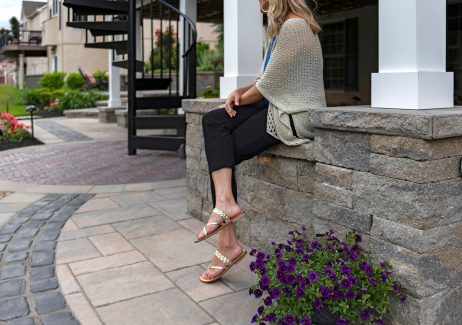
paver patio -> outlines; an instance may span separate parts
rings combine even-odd
[[[194,243],[194,236],[202,228],[202,223],[186,213],[186,179],[182,179],[150,183],[107,186],[103,188],[96,186],[71,187],[77,191],[72,196],[87,195],[85,202],[79,206],[65,223],[57,239],[56,258],[52,265],[47,259],[54,250],[52,234],[48,252],[45,244],[41,256],[36,254],[37,247],[32,244],[29,258],[40,264],[41,270],[27,268],[26,272],[40,272],[44,288],[38,294],[42,301],[40,306],[29,297],[30,283],[27,275],[12,275],[25,280],[25,287],[11,293],[17,301],[7,299],[0,294],[0,319],[6,320],[41,321],[48,324],[91,324],[249,324],[259,304],[248,293],[248,289],[255,279],[248,266],[252,259],[249,255],[225,274],[221,280],[208,284],[200,282],[198,278],[213,257],[217,236],[200,243]],[[24,184],[5,181],[0,181],[0,189],[8,193],[0,202],[0,210],[10,212],[8,225],[33,205],[42,207],[32,218],[45,218],[47,207],[43,200],[54,194],[47,194],[51,186]],[[19,307],[18,314],[7,314],[2,308],[2,304],[6,301]],[[54,266],[58,285],[53,285],[54,271],[42,268]],[[64,186],[55,186],[55,193],[67,188]],[[0,274],[7,264],[3,259],[0,269]],[[43,236],[43,231],[29,236]],[[7,247],[5,255],[12,256]],[[19,298],[25,295],[25,300]]]

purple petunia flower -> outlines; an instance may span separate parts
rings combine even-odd
[[[253,256],[254,255],[256,254],[257,250],[256,248],[252,248],[249,253],[249,255]]]
[[[286,266],[286,271],[289,272],[293,272],[294,270],[294,266],[291,264],[290,264]]]
[[[347,325],[348,323],[347,319],[343,317],[339,317],[337,320],[336,325]]]
[[[256,323],[259,316],[260,315],[257,314],[253,315],[252,320],[251,318],[251,323]]]
[[[320,242],[316,241],[312,241],[314,242],[311,242],[310,247],[313,249],[317,249],[321,247],[321,246]]]
[[[355,242],[358,243],[362,241],[362,239],[361,235],[357,234],[355,236]]]
[[[324,274],[328,276],[332,276],[335,275],[334,271],[330,268],[328,268],[324,270]]]
[[[348,265],[342,265],[340,269],[340,274],[345,275],[350,275],[351,269]]]
[[[304,296],[304,292],[303,288],[299,287],[296,290],[296,297],[301,298],[305,297]]]
[[[297,262],[297,259],[294,257],[290,258],[289,259],[289,264],[295,266]]]
[[[253,272],[256,270],[256,264],[253,260],[249,265],[250,270]]]
[[[274,322],[276,320],[276,316],[274,312],[272,312],[270,313],[265,316],[265,320],[270,322]]]
[[[375,324],[382,325],[384,324],[384,321],[381,319],[375,319],[374,322]]]
[[[300,320],[300,324],[303,325],[312,325],[311,319],[307,317],[302,317]]]
[[[261,315],[262,314],[264,310],[264,306],[262,305],[263,306],[259,306],[257,309],[258,314]]]
[[[272,299],[275,299],[279,297],[281,293],[281,291],[279,287],[275,287],[271,290],[271,294],[270,295]]]
[[[292,290],[289,288],[287,287],[283,289],[284,294],[289,295],[293,294],[292,293]]]
[[[371,265],[367,263],[365,263],[363,267],[363,271],[368,275],[374,274],[373,273],[373,269],[372,265]]]
[[[384,283],[385,282],[386,282],[388,278],[388,274],[385,272],[384,271],[381,275],[381,277]]]
[[[264,300],[264,304],[267,306],[271,306],[272,304],[272,300],[270,296],[267,296]]]
[[[313,271],[312,271],[310,272],[309,272],[308,276],[308,280],[310,283],[314,283],[318,281],[318,273]]]
[[[355,292],[352,290],[348,290],[345,295],[346,299],[351,300],[353,300],[355,297]]]
[[[368,278],[367,280],[369,284],[369,285],[374,286],[376,286],[376,282],[375,279],[371,278]]]
[[[369,309],[360,309],[359,312],[360,316],[362,320],[367,320],[369,319],[371,314]]]
[[[263,292],[262,290],[257,288],[257,289],[254,290],[254,294],[256,298],[258,298],[262,296]]]
[[[296,320],[296,317],[294,315],[290,314],[289,313],[286,317],[286,323],[284,324],[291,325],[295,324]]]
[[[392,288],[396,293],[400,292],[400,289],[397,283],[398,282],[393,282],[392,284]]]
[[[348,279],[343,279],[342,278],[341,283],[342,288],[347,289],[351,287],[351,281]]]
[[[328,287],[323,285],[320,288],[321,295],[325,298],[326,298],[330,295],[330,291]]]
[[[265,253],[260,251],[260,252],[257,253],[257,259],[263,259],[265,257]]]
[[[399,298],[400,302],[403,303],[406,301],[406,296],[403,294],[401,294]]]
[[[294,284],[296,280],[295,275],[293,274],[290,274],[286,275],[286,283],[289,284]]]
[[[319,298],[315,298],[313,302],[313,307],[318,310],[322,308],[323,308],[323,304],[321,299]]]
[[[270,278],[267,276],[262,276],[260,280],[260,285],[262,289],[266,289],[269,286],[270,282]]]

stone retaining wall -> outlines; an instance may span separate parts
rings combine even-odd
[[[300,146],[292,147],[279,144],[236,166],[238,190],[238,204],[247,211],[246,217],[236,223],[239,241],[269,252],[271,240],[284,241],[288,238],[287,232],[304,224],[313,232],[325,231],[331,226],[341,235],[354,228],[363,233],[364,247],[377,259],[390,261],[395,268],[395,274],[405,287],[409,296],[408,303],[397,307],[389,320],[389,324],[462,324],[462,212],[462,187],[461,168],[462,146],[462,107],[444,109],[419,111],[372,108],[368,106],[332,107],[312,111],[311,122],[315,129],[315,140]],[[184,100],[187,124],[186,152],[187,156],[188,208],[190,214],[206,222],[211,212],[212,204],[201,122],[202,114],[220,105],[223,100]]]

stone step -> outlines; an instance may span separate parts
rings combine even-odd
[[[96,107],[108,107],[108,100],[104,100],[100,101],[97,101],[96,103]],[[125,106],[128,102],[128,98],[124,97],[121,98],[122,106]]]
[[[72,118],[98,118],[99,116],[99,112],[98,108],[86,108],[82,109],[64,110],[63,111],[63,115],[64,113],[65,117]]]

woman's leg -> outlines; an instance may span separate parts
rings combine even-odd
[[[234,107],[237,113],[235,117],[230,117],[224,108],[216,109],[207,112],[202,119],[202,125],[205,149],[210,175],[213,206],[223,211],[229,216],[233,216],[241,211],[237,204],[237,187],[233,171],[235,167],[235,155],[233,131],[251,117],[261,111],[266,106],[262,100],[253,104]],[[221,221],[221,217],[212,212],[208,222]],[[218,226],[213,224],[206,226],[207,233],[213,231]],[[205,234],[202,230],[196,239],[202,238]]]
[[[234,130],[232,134],[233,138],[235,159],[234,166],[243,161],[251,158],[268,148],[281,142],[266,132],[267,106],[265,106],[249,118]],[[242,252],[242,248],[239,244],[236,237],[235,224],[231,223],[223,228],[218,235],[218,249],[228,258],[233,259]],[[221,270],[213,269],[208,269],[203,273],[203,277],[208,278],[213,277]],[[234,168],[231,175],[231,181],[229,181],[229,171],[226,180],[229,192],[230,183],[235,182],[234,173]],[[215,255],[212,260],[212,265],[217,265],[222,266],[224,265]],[[234,195],[237,197],[237,189]]]

